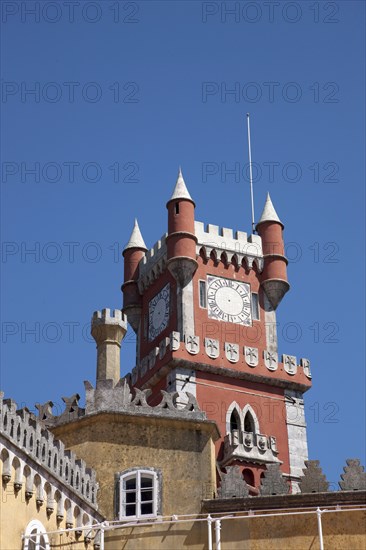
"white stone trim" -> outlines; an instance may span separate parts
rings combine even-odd
[[[254,260],[260,272],[263,268],[263,258],[262,241],[260,235],[247,235],[247,233],[240,231],[235,232],[235,237],[232,229],[224,228],[219,228],[219,226],[208,224],[206,230],[203,222],[195,221],[195,234],[197,238],[197,245],[196,250],[198,256],[202,247],[208,258],[213,250],[218,259],[224,252],[228,263],[235,261],[240,265],[244,257],[249,268],[251,268]]]
[[[195,370],[192,370],[180,367],[176,367],[170,371],[167,377],[168,384],[167,391],[172,392],[181,391],[188,392],[196,396],[196,381]]]
[[[264,315],[266,338],[266,349],[271,352],[278,352],[277,333],[277,328],[276,313],[269,301],[267,295],[263,291],[264,303]]]
[[[296,478],[303,476],[303,470],[305,467],[305,462],[308,458],[308,452],[306,426],[303,395],[299,392],[287,390],[285,395],[286,415],[286,420],[288,436],[289,455],[290,467],[290,475]],[[298,492],[298,485],[295,481],[291,482],[293,492]]]
[[[28,550],[29,546],[30,538],[28,538],[32,533],[32,531],[36,529],[37,531],[33,539],[32,536],[32,544],[33,542],[32,548],[35,550],[50,550],[50,545],[48,536],[45,528],[42,523],[38,520],[32,520],[27,526],[24,535],[26,537],[28,537],[24,539],[24,545],[23,550]],[[46,546],[40,545],[40,539],[41,535],[43,538]]]
[[[180,287],[179,283],[177,286],[177,299],[182,301],[180,305],[178,302],[178,317],[180,310],[182,318],[178,320],[178,331],[183,335],[183,339],[186,334],[195,333],[194,301],[193,280],[191,280],[187,285],[182,288],[180,293],[178,290]]]
[[[237,411],[240,421],[240,432],[242,432],[244,428],[242,412],[240,407],[236,401],[233,401],[229,407],[226,414],[226,433],[229,434],[231,433],[231,429],[230,422],[232,412],[235,410]]]
[[[140,292],[141,292],[150,285],[153,281],[157,279],[166,268],[167,256],[167,247],[166,242],[167,232],[155,244],[151,249],[147,251],[145,255],[139,263],[139,277],[138,284]]]

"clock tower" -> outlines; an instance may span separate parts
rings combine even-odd
[[[261,217],[256,226],[256,235],[195,221],[195,205],[180,171],[172,196],[168,202],[168,232],[148,251],[137,223],[124,252],[123,310],[137,336],[136,366],[127,377],[131,385],[148,391],[150,405],[156,404],[161,390],[174,393],[178,405],[188,398],[186,392],[191,393],[210,419],[215,420],[221,433],[221,438],[216,444],[218,479],[227,466],[238,465],[252,495],[257,495],[260,482],[267,465],[278,464],[293,492],[297,492],[299,479],[307,456],[307,445],[303,395],[311,386],[310,361],[289,355],[279,355],[276,328],[276,310],[289,287],[287,276],[287,261],[284,253],[283,226],[268,195]]]

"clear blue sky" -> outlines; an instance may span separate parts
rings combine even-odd
[[[251,112],[256,212],[257,220],[268,189],[285,227],[291,288],[278,310],[280,352],[311,358],[314,388],[305,395],[310,458],[319,459],[330,481],[336,483],[347,457],[365,457],[364,191],[365,187],[364,37],[365,17],[363,1],[272,3],[237,2],[236,14],[225,13],[225,2],[82,2],[66,5],[39,1],[39,13],[29,13],[36,2],[3,2],[2,7],[2,242],[2,362],[1,385],[7,396],[32,409],[35,402],[53,401],[60,409],[62,395],[84,394],[83,379],[95,380],[96,351],[87,329],[93,310],[121,306],[122,259],[120,255],[136,216],[149,247],[167,230],[165,201],[170,197],[180,163],[189,189],[197,204],[196,219],[250,232],[250,217],[245,112]],[[134,367],[134,344],[129,333],[122,350],[122,374]]]

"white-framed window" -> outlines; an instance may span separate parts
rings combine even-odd
[[[207,306],[206,281],[202,280],[200,280],[198,281],[199,289],[199,304],[201,308],[207,308]]]
[[[37,520],[32,520],[27,526],[25,533],[23,550],[50,550],[49,538],[48,537],[45,529],[41,522]]]
[[[260,320],[259,307],[259,297],[257,293],[252,293],[251,295],[251,299],[252,319],[254,320]]]
[[[119,473],[119,505],[118,516],[120,520],[129,519],[152,518],[161,514],[161,473],[151,468],[133,468],[125,472]]]

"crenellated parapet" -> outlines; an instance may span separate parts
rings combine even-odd
[[[54,405],[52,401],[48,401],[43,404],[37,404],[35,405],[38,411],[38,418],[42,421],[46,421],[47,427],[51,427],[54,425],[56,417],[58,420],[58,422],[69,422],[76,419],[81,416],[85,415],[85,409],[79,406],[80,395],[76,393],[69,397],[62,397],[62,399],[65,404],[65,408],[61,414],[57,416],[54,416],[52,410]]]
[[[167,264],[167,246],[166,242],[167,234],[166,232],[145,255],[141,260],[139,266],[139,276],[138,283],[139,291],[142,293],[144,289],[148,287],[165,271]]]
[[[184,392],[186,399],[184,405],[181,404],[181,392],[177,392],[171,393],[161,390],[161,399],[160,403],[154,406],[150,406],[147,401],[152,392],[148,389],[141,390],[135,387],[132,394],[129,384],[126,379],[121,379],[117,386],[113,387],[110,381],[97,382],[96,389],[89,382],[85,382],[86,396],[86,415],[94,414],[98,412],[122,412],[137,415],[146,415],[156,417],[198,420],[206,420],[206,414],[200,409],[195,397],[188,392]]]
[[[85,380],[86,404],[85,409],[78,406],[78,394],[69,399],[63,398],[67,408],[59,415],[53,415],[51,402],[37,406],[44,426],[55,427],[83,417],[101,412],[124,412],[130,414],[145,415],[161,417],[200,420],[206,420],[206,414],[202,412],[194,396],[188,392],[181,392],[169,393],[162,390],[160,403],[154,406],[150,406],[147,400],[151,393],[149,389],[141,390],[137,388],[131,389],[128,382],[131,378],[130,375],[122,379],[115,385],[112,380],[98,380],[95,387],[89,382]],[[68,407],[69,403],[73,403],[73,409],[78,412],[70,415],[70,411]],[[184,402],[182,406],[182,397]]]
[[[208,259],[212,254],[219,260],[224,253],[227,263],[235,262],[238,265],[242,265],[243,259],[250,270],[255,262],[258,272],[261,272],[263,268],[263,260],[262,241],[260,235],[247,235],[247,233],[240,231],[235,232],[231,229],[227,228],[220,228],[219,226],[208,224],[206,230],[203,222],[195,221],[195,232],[197,239],[197,248],[196,246],[197,255],[202,254]]]
[[[261,272],[263,268],[263,260],[262,241],[259,235],[248,235],[244,232],[208,224],[205,230],[205,223],[196,220],[194,223],[196,242],[196,258],[201,254],[208,259],[212,254],[219,261],[223,254],[227,263],[235,262],[239,266],[244,261],[247,268],[251,269],[254,263],[258,271]],[[150,250],[146,251],[139,264],[139,272],[138,285],[140,294],[153,283],[165,270],[167,266],[167,245],[166,240],[168,235],[166,232],[154,245]]]
[[[92,318],[92,327],[96,328],[102,325],[117,325],[123,328],[127,328],[127,320],[125,315],[123,315],[122,311],[117,309],[111,310],[109,308],[105,308],[100,311],[94,311]]]
[[[26,408],[17,410],[15,402],[9,399],[0,399],[0,435],[9,442],[6,447],[20,450],[27,459],[19,462],[19,470],[14,483],[18,484],[16,488],[21,490],[23,471],[26,465],[38,464],[51,478],[65,486],[92,506],[97,510],[97,495],[98,485],[95,471],[87,466],[85,462],[77,457],[72,451],[66,450],[62,441],[56,440],[51,432],[46,428],[45,423],[38,418]],[[48,402],[41,410],[42,416],[47,418],[52,403]],[[31,497],[33,478],[29,479],[28,496]],[[3,475],[12,475],[4,469]],[[8,460],[8,468],[11,464],[11,460]],[[12,452],[8,450],[8,455]]]

